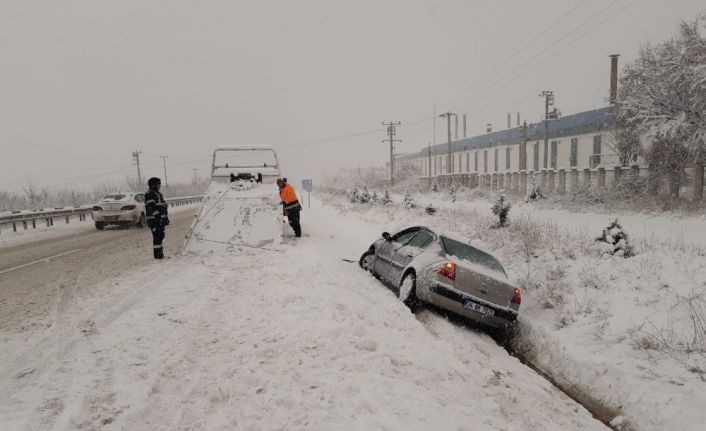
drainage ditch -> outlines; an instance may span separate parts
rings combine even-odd
[[[503,340],[496,334],[489,334],[498,344],[506,350],[509,355],[518,359],[522,364],[531,369],[568,397],[583,407],[597,420],[613,431],[634,431],[626,422],[619,425],[610,424],[616,417],[621,416],[621,412],[617,409],[606,405],[600,400],[575,385],[561,384],[545,372],[535,365],[534,356],[531,351],[523,351],[519,348],[519,344],[510,339]],[[430,309],[436,315],[444,318],[453,324],[470,331],[483,332],[481,328],[464,318],[426,304],[424,308]],[[429,326],[428,322],[422,319],[418,311],[414,313],[417,318],[433,335],[438,336]]]

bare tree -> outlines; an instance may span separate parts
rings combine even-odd
[[[608,132],[607,142],[613,151],[618,155],[619,159],[620,165],[624,167],[628,167],[637,161],[637,158],[643,155],[643,149],[640,140],[640,135],[635,124],[629,122],[618,113],[614,122]]]

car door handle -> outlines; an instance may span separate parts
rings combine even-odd
[[[408,255],[407,253],[407,257],[414,257],[414,254],[413,253],[409,253]]]

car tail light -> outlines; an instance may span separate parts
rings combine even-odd
[[[126,205],[121,208],[121,210],[134,210],[136,207],[136,205]]]
[[[512,303],[520,304],[521,302],[521,290],[518,288],[514,288],[514,294],[512,299],[511,302]]]
[[[455,281],[456,275],[456,264],[453,262],[446,262],[438,271],[438,273],[450,279]]]
[[[103,211],[103,208],[98,206],[93,206],[92,209],[92,211]]]

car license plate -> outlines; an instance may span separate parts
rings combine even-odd
[[[114,221],[119,219],[119,216],[106,216],[104,217],[106,221]]]
[[[480,313],[486,316],[494,316],[494,310],[491,309],[480,305],[467,299],[466,299],[463,304],[464,308],[472,310]]]

